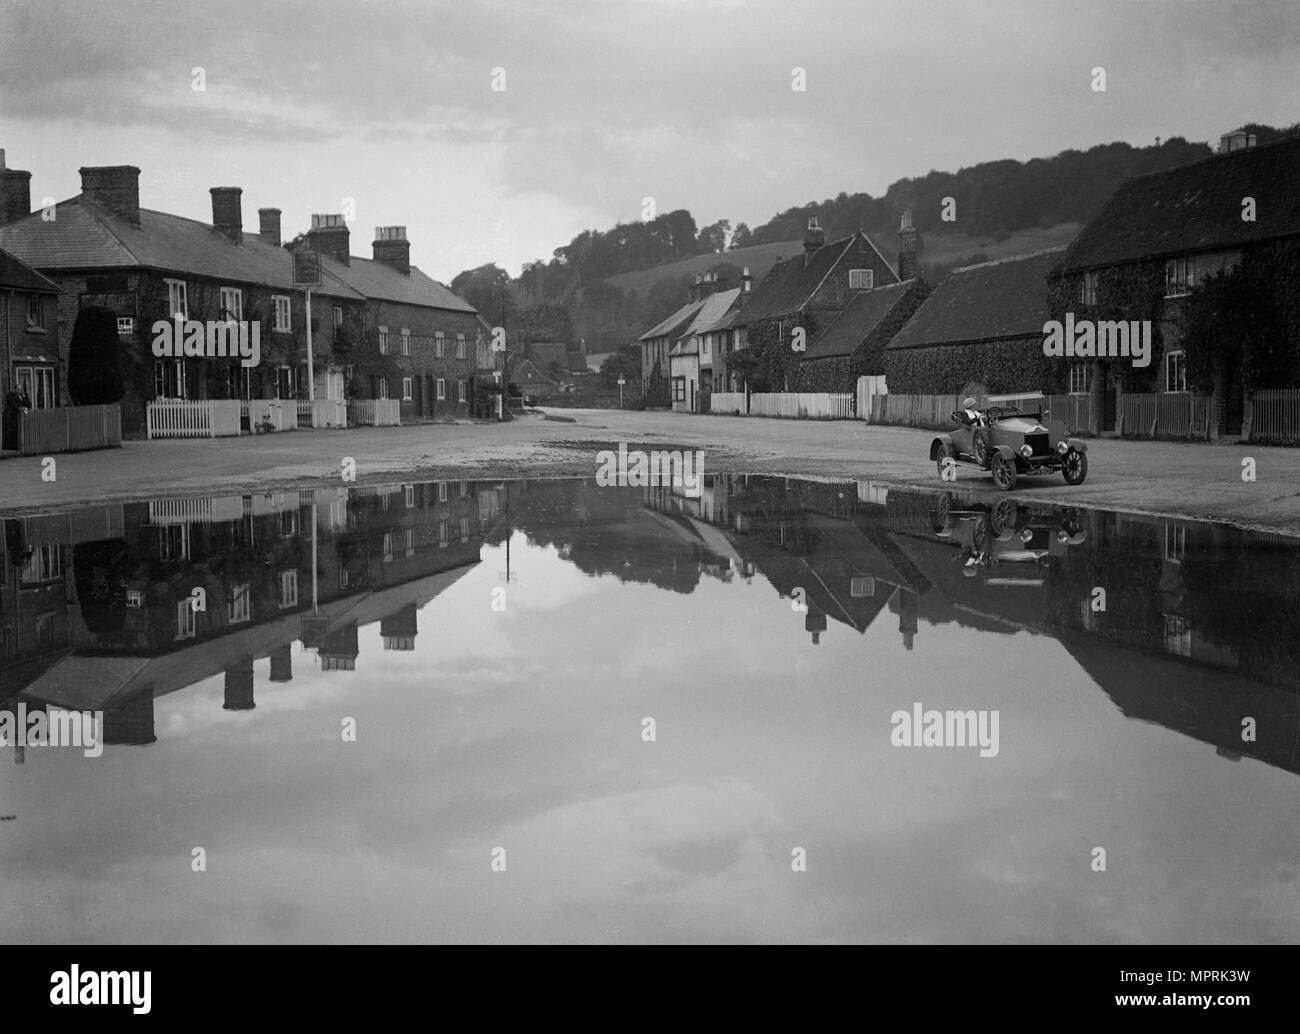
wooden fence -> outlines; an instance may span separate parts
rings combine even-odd
[[[74,406],[23,411],[19,425],[18,450],[25,455],[29,455],[86,450],[110,447],[120,447],[122,438],[120,408],[119,404]]]
[[[736,414],[745,415],[748,411],[746,396],[744,392],[713,392],[710,396],[710,412],[716,414]]]
[[[298,405],[296,400],[254,399],[241,403],[241,423],[251,431],[268,426],[276,432],[294,430],[298,429]]]
[[[317,399],[315,400],[298,400],[297,405],[298,428],[306,427],[319,428],[326,427],[347,428],[347,413],[345,401],[338,399]]]
[[[1211,409],[1209,396],[1178,392],[1174,393],[1125,393],[1120,400],[1117,431],[1124,437],[1172,439],[1209,439]]]
[[[848,419],[853,417],[854,396],[850,394],[810,393],[754,393],[749,396],[749,415],[767,417],[823,419]]]
[[[237,436],[241,433],[241,412],[243,405],[239,400],[163,400],[150,402],[146,406],[148,438],[171,438]]]
[[[887,394],[873,397],[870,423],[900,425],[940,430],[952,427],[950,415],[960,401],[955,395]]]
[[[1252,421],[1251,426],[1251,438],[1255,440],[1288,442],[1300,442],[1300,389],[1269,389],[1256,391],[1251,396]]]
[[[372,426],[400,426],[400,401],[391,399],[355,399],[348,403],[350,417],[354,424]]]

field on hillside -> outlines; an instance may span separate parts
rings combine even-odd
[[[1069,244],[1081,230],[1081,223],[1069,222],[1046,228],[1034,228],[1017,231],[1001,242],[991,236],[958,234],[928,234],[923,237],[922,264],[947,269],[977,261],[980,254],[991,260],[1032,253]],[[735,251],[699,255],[643,270],[621,274],[609,278],[606,282],[626,292],[633,291],[643,295],[659,280],[704,272],[721,262],[750,267],[754,284],[758,284],[779,258],[787,258],[800,253],[802,246],[798,240],[746,247]],[[891,265],[897,265],[897,241],[874,235],[873,239]]]

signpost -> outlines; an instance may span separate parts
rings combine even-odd
[[[319,253],[313,250],[300,248],[293,251],[294,282],[305,290],[306,303],[307,363],[308,397],[310,401],[314,401],[314,364],[313,355],[311,287],[321,282]]]
[[[620,391],[620,410],[624,405],[623,389],[626,382],[624,375],[620,374],[617,381]]]

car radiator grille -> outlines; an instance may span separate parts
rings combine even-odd
[[[1050,450],[1049,434],[1045,433],[1038,433],[1034,434],[1026,434],[1025,441],[1031,448],[1035,456],[1050,454]]]

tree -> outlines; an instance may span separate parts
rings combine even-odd
[[[463,271],[454,278],[450,284],[451,290],[469,302],[491,323],[504,325],[512,309],[510,289],[511,281],[505,270],[493,263],[487,263],[476,268]]]
[[[116,315],[107,309],[96,307],[88,307],[78,312],[69,348],[68,383],[74,405],[96,405],[120,402],[125,392],[121,344],[118,336]]]
[[[727,241],[730,234],[730,221],[723,219],[709,226],[700,229],[698,235],[699,251],[706,253],[718,253],[726,250]]]
[[[619,376],[623,376],[629,390],[638,390],[641,378],[641,350],[639,345],[631,344],[609,354],[601,363],[600,372],[601,383],[606,387],[616,387]]]
[[[730,241],[729,250],[736,250],[740,248],[751,246],[754,242],[752,232],[746,223],[740,222],[735,228]]]

